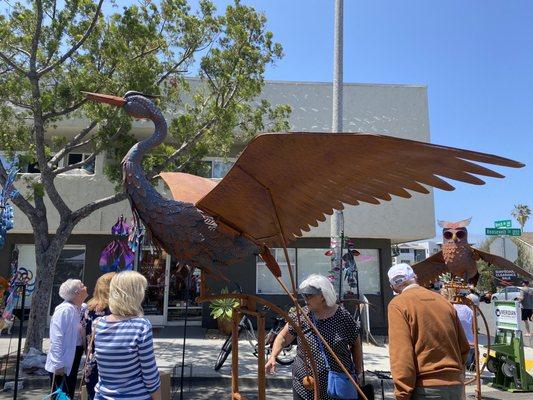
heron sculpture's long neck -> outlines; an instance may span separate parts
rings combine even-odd
[[[152,117],[155,127],[154,132],[152,136],[134,145],[125,156],[123,160],[123,179],[125,188],[134,209],[137,208],[135,204],[154,200],[162,197],[152,185],[143,170],[141,165],[142,159],[147,152],[162,143],[167,135],[167,124],[160,110],[154,107]]]
[[[132,147],[124,158],[124,162],[130,162],[139,166],[139,169],[143,157],[147,152],[161,144],[167,136],[167,124],[160,110],[156,109],[151,120],[154,122],[155,128],[154,132],[152,136],[136,144]]]

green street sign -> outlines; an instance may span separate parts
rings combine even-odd
[[[497,228],[511,228],[512,226],[512,221],[510,220],[500,220],[494,222],[494,227]]]
[[[521,229],[515,228],[498,229],[494,228],[486,228],[486,235],[491,236],[521,236]]]

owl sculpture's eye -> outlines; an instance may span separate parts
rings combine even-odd
[[[466,232],[464,231],[458,231],[456,234],[457,238],[460,239],[464,239],[466,235]]]
[[[453,235],[454,234],[450,231],[445,231],[443,234],[444,238],[448,240],[452,239]]]

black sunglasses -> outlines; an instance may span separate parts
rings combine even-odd
[[[447,231],[443,233],[444,238],[448,240],[452,239],[453,237],[453,232],[449,231]],[[458,231],[456,232],[456,236],[458,239],[462,239],[466,237],[466,232],[464,231]]]

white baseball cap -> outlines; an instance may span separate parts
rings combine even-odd
[[[390,268],[388,272],[388,276],[390,284],[394,286],[399,285],[407,281],[415,278],[416,276],[412,268],[409,264],[403,263],[399,263],[401,264],[394,265]]]

